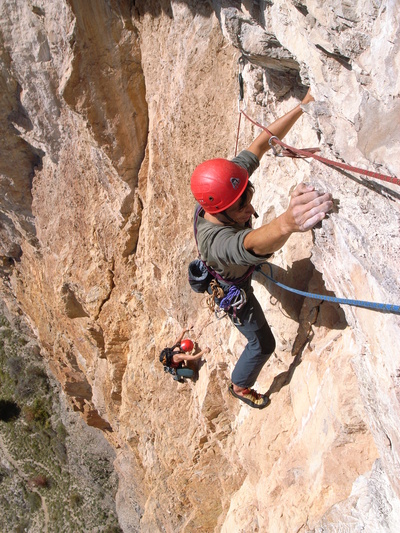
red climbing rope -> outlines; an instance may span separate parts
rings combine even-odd
[[[250,122],[266,131],[271,136],[270,141],[270,145],[274,151],[275,154],[290,157],[295,157],[306,158],[311,157],[327,165],[337,167],[346,170],[391,183],[400,185],[400,179],[396,177],[386,175],[371,171],[335,161],[319,156],[315,152],[320,150],[316,148],[299,149],[288,145],[283,142],[277,137],[272,134],[267,128],[252,119],[242,110],[239,112],[244,115]],[[278,154],[274,148],[272,141],[274,142],[284,149]]]

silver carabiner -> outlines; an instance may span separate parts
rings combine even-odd
[[[228,314],[224,310],[219,307],[216,307],[214,311],[215,317],[216,315],[217,320],[220,320],[224,318]]]
[[[240,289],[240,297],[237,298],[235,302],[231,304],[231,307],[238,309],[241,309],[246,302],[247,302],[247,298],[246,293],[243,289]]]
[[[283,157],[282,150],[281,146],[280,146],[276,144],[272,144],[272,141],[275,140],[280,141],[280,139],[276,136],[271,136],[268,141],[268,143],[272,150],[274,156],[279,157]]]

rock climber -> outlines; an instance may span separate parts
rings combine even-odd
[[[193,356],[189,352],[193,351],[194,345],[190,339],[184,339],[185,334],[191,330],[194,327],[192,325],[189,329],[184,329],[179,337],[173,346],[164,348],[161,353],[159,359],[164,366],[164,370],[174,375],[174,380],[183,381],[184,377],[189,378],[193,378],[194,372],[192,369],[185,366],[185,363],[191,361],[196,361],[200,360],[202,356],[210,351],[208,347]]]
[[[260,160],[270,147],[268,133],[264,130],[248,147],[232,160],[214,159],[206,161],[197,166],[191,177],[191,190],[197,202],[195,220],[195,234],[201,259],[222,278],[230,281],[239,279],[238,288],[245,290],[247,301],[241,308],[229,309],[228,314],[236,327],[248,341],[233,370],[229,390],[233,396],[254,408],[264,408],[269,402],[269,398],[257,392],[252,388],[262,368],[275,349],[275,340],[261,307],[253,293],[250,276],[241,281],[251,267],[262,263],[285,244],[292,233],[308,231],[319,223],[332,208],[332,194],[319,191],[309,184],[301,183],[293,190],[287,210],[270,222],[255,229],[251,229],[251,217],[256,214],[252,204],[254,188],[248,177],[258,168]],[[314,100],[309,90],[299,105],[271,124],[267,129],[280,140],[284,137],[303,113],[301,106]],[[230,286],[220,280],[219,285],[227,292]]]

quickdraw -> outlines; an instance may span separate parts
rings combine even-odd
[[[270,136],[269,143],[275,156],[283,157],[302,158],[313,158],[327,165],[363,175],[394,184],[400,185],[400,178],[383,174],[377,172],[371,171],[336,161],[331,160],[315,154],[321,150],[318,148],[309,148],[299,149],[286,144],[282,141],[265,127],[253,119],[245,113],[244,109],[241,109],[241,102],[244,101],[243,68],[245,58],[243,55],[238,59],[239,69],[238,79],[239,83],[239,89],[238,106],[239,116],[235,152],[235,158],[237,153],[241,119],[242,114],[254,125],[264,130]],[[277,145],[280,147],[278,150]],[[273,142],[277,144],[275,146]]]
[[[230,309],[232,312],[232,320],[234,324],[241,325],[241,321],[237,316],[237,310],[239,310],[246,304],[247,300],[246,292],[242,289],[235,286],[231,286],[228,292],[219,304],[220,309],[224,310],[226,314]]]
[[[239,68],[238,76],[239,90],[238,105],[239,117],[237,131],[237,135],[235,149],[235,156],[236,158],[238,147],[239,136],[241,121],[241,107],[240,109],[241,103],[244,99],[244,87],[243,76],[242,74],[244,61],[244,57],[243,55],[239,58],[238,62]]]
[[[396,177],[383,174],[342,163],[325,158],[316,154],[319,149],[315,148],[299,149],[288,145],[275,136],[266,127],[251,119],[242,109],[239,114],[243,114],[251,123],[264,130],[270,137],[269,142],[271,147],[273,147],[272,142],[274,142],[284,149],[282,152],[273,149],[274,155],[303,158],[313,158],[327,165],[339,168],[377,179],[394,184],[400,185],[400,179]]]

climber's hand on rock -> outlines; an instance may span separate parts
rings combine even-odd
[[[270,222],[246,234],[243,242],[245,249],[256,255],[263,256],[274,253],[282,247],[294,232],[303,232],[309,230],[321,221],[333,206],[332,198],[331,194],[318,191],[312,186],[301,182],[292,193],[288,209]]]
[[[333,207],[332,194],[318,191],[311,185],[300,183],[294,190],[292,194],[288,209],[284,215],[286,224],[288,224],[291,232],[303,232],[312,228],[321,221],[325,216]]]

